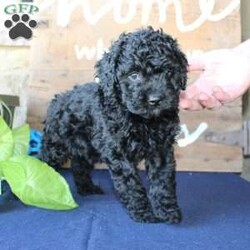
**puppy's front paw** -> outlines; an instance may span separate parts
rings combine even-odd
[[[162,208],[155,211],[154,212],[155,216],[160,220],[171,224],[177,224],[181,222],[182,218],[182,216],[180,208],[178,206],[165,209],[167,208]]]
[[[144,223],[156,223],[160,221],[159,219],[154,216],[153,212],[149,211],[139,211],[141,212],[136,212],[130,213],[131,218],[135,221],[137,222]]]

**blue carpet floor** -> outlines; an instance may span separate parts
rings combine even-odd
[[[63,174],[69,182],[74,196],[80,207],[72,211],[60,212],[40,209],[23,205],[10,194],[5,199],[0,201],[0,250],[7,250],[108,250],[206,250],[245,250],[250,249],[250,184],[234,174],[177,173],[179,202],[184,216],[183,222],[179,225],[155,224],[142,224],[133,222],[115,196],[108,172],[98,170],[93,173],[95,181],[105,190],[105,195],[82,197],[76,194],[71,175],[66,170]]]

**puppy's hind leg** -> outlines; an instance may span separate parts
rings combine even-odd
[[[88,161],[81,159],[80,161],[72,160],[71,166],[73,174],[75,184],[77,188],[78,193],[82,195],[101,194],[103,194],[104,193],[101,188],[93,183],[91,176],[91,171],[92,171],[94,167],[92,164],[88,163]]]
[[[59,145],[50,141],[51,140],[47,140],[45,136],[44,137],[40,151],[39,158],[46,163],[57,170],[63,166],[67,159],[67,152],[63,145]]]

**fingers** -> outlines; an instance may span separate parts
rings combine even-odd
[[[223,89],[218,86],[215,86],[213,89],[213,96],[221,103],[226,103],[230,101],[231,101],[231,99],[230,95],[223,91]]]
[[[179,106],[180,109],[192,111],[196,111],[203,110],[204,108],[197,100],[191,99],[180,99]]]
[[[205,93],[201,93],[197,95],[192,97],[193,98],[188,98],[185,92],[182,92],[180,95],[180,100],[179,105],[180,109],[192,111],[197,111],[205,109],[216,109],[221,107],[222,105],[223,104],[214,97],[215,96],[208,95]]]
[[[222,105],[222,103],[213,96],[210,96],[204,93],[201,93],[198,97],[198,101],[204,108],[209,109],[213,109],[220,108]]]
[[[195,96],[190,96],[186,91],[182,91],[180,94],[179,108],[185,110],[196,111],[204,109],[204,107],[200,104]]]

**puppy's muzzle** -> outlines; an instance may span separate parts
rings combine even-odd
[[[149,105],[154,106],[159,106],[162,100],[162,97],[161,96],[156,94],[153,94],[148,96],[148,101]]]

